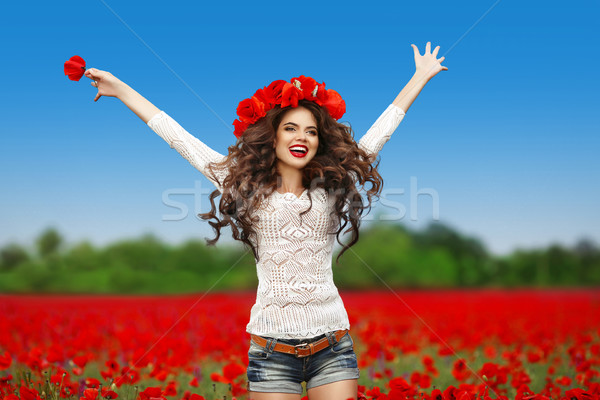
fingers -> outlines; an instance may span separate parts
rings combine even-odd
[[[438,61],[441,65],[441,62],[443,62],[445,58],[446,57],[441,57]],[[444,66],[442,66],[442,70],[448,70],[448,68]]]
[[[415,56],[416,58],[416,56],[420,56],[419,50],[418,49],[416,45],[412,44],[411,45],[413,48]]]
[[[430,41],[426,43],[425,51],[423,55],[424,55],[431,52],[431,43]],[[434,50],[431,54],[435,57],[436,57],[440,49],[440,45],[436,46]],[[412,44],[411,45],[415,53],[415,55],[419,55],[420,57],[420,54],[416,45]]]
[[[95,80],[98,76],[98,70],[97,70],[94,68],[88,68],[84,73],[85,76],[91,79]]]

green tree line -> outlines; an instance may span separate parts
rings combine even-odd
[[[189,240],[178,245],[164,243],[151,234],[135,239],[121,240],[98,249],[86,240],[67,247],[61,234],[55,228],[48,228],[36,239],[34,249],[28,249],[16,243],[10,243],[0,249],[0,293],[114,293],[147,294],[190,293],[211,290],[224,290],[255,289],[258,282],[254,259],[251,252],[238,245],[207,246],[203,239]],[[433,223],[421,231],[410,230],[402,225],[377,224],[361,230],[359,242],[348,250],[333,267],[334,279],[339,289],[410,288],[486,287],[506,287],[529,286],[545,287],[568,286],[596,286],[600,284],[600,248],[589,239],[582,239],[571,247],[553,244],[545,248],[513,251],[510,255],[493,256],[478,239],[466,236],[444,224]]]

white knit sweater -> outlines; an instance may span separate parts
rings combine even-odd
[[[336,221],[328,217],[333,208],[333,196],[329,197],[326,190],[318,188],[311,192],[312,210],[300,217],[299,213],[309,207],[310,201],[307,189],[299,198],[294,194],[274,191],[254,214],[258,216],[259,221],[255,227],[257,237],[253,242],[256,246],[259,259],[257,263],[258,288],[256,302],[252,308],[246,331],[256,335],[280,338],[311,338],[330,331],[350,328],[347,312],[333,280],[332,267],[332,252],[335,241]],[[215,151],[185,130],[163,110],[148,120],[148,126],[201,172],[220,190],[227,170],[215,171],[218,181],[212,179],[207,169],[208,163],[221,161],[225,156]],[[359,146],[369,154],[376,155],[390,138],[406,113],[394,104],[390,104],[359,142]]]

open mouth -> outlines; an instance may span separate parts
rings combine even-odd
[[[308,149],[306,146],[300,145],[296,145],[289,148],[290,152],[293,156],[301,158],[306,156]]]

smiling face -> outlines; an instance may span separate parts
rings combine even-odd
[[[278,168],[283,168],[288,167],[296,169],[301,169],[306,166],[311,159],[316,155],[319,143],[316,119],[308,109],[299,106],[286,112],[281,121],[277,130],[274,147],[278,161]]]

